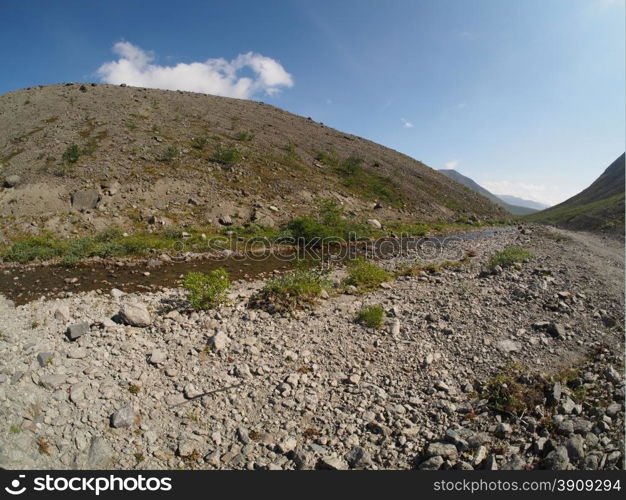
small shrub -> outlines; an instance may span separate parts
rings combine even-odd
[[[356,319],[357,322],[369,327],[374,328],[378,328],[382,327],[384,318],[384,308],[380,305],[372,305],[362,308],[358,313]]]
[[[531,411],[537,405],[542,403],[545,398],[545,387],[538,383],[533,382],[528,376],[522,378],[516,369],[509,369],[503,373],[489,379],[481,393],[481,397],[488,400],[494,409],[499,412],[511,415],[520,416]]]
[[[128,387],[129,392],[134,395],[138,394],[140,392],[140,388],[138,385],[134,384],[133,384]]]
[[[164,151],[161,156],[161,161],[168,163],[170,163],[177,159],[179,155],[179,151],[177,146],[173,145],[169,145]]]
[[[191,272],[187,274],[183,282],[183,287],[186,291],[188,300],[193,308],[199,310],[205,310],[215,306],[226,299],[226,293],[229,289],[231,285],[228,273],[223,269],[217,269],[207,274],[196,272]]]
[[[62,156],[62,159],[65,164],[73,164],[77,162],[81,154],[80,148],[76,144],[72,144],[67,147]]]
[[[320,270],[306,269],[297,269],[268,281],[262,290],[252,298],[251,305],[265,310],[272,313],[310,307],[315,304],[317,300],[324,290],[328,289],[331,285],[324,272]]]
[[[217,162],[222,164],[231,166],[236,164],[242,159],[242,155],[240,151],[235,148],[226,148],[220,145],[218,145],[215,150],[212,159]]]
[[[250,132],[246,131],[240,131],[235,135],[235,139],[239,141],[250,141],[254,138],[254,134]]]
[[[379,266],[363,258],[358,258],[349,262],[347,266],[348,276],[345,284],[355,286],[361,292],[371,291],[377,289],[382,283],[391,279],[392,275]]]
[[[18,434],[21,432],[21,428],[17,425],[11,425],[9,430],[11,434]]]
[[[208,141],[206,137],[196,137],[191,140],[191,145],[194,149],[203,150],[206,146],[208,142]]]
[[[492,255],[489,260],[487,265],[489,269],[493,270],[496,266],[507,267],[512,265],[534,257],[535,256],[523,248],[516,246],[509,246]]]

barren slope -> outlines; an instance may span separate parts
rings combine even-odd
[[[0,190],[0,242],[21,233],[35,233],[45,228],[62,235],[92,231],[113,224],[131,228],[143,227],[152,214],[176,225],[217,223],[218,217],[228,215],[240,224],[254,216],[270,226],[295,214],[311,211],[315,197],[336,197],[357,217],[367,218],[377,201],[384,207],[375,211],[380,220],[420,220],[453,219],[460,215],[503,216],[503,212],[482,197],[411,158],[367,140],[344,133],[265,104],[210,95],[91,84],[70,84],[36,87],[0,95],[0,175],[6,180],[18,175],[17,186]],[[72,204],[72,194],[84,189],[95,189],[100,198],[95,209],[77,210],[79,203]],[[362,159],[355,173],[343,163],[348,156]],[[330,153],[325,161],[315,161],[320,151]]]

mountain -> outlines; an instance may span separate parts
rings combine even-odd
[[[560,204],[527,217],[528,220],[547,223],[568,229],[607,232],[623,236],[624,230],[625,205],[624,201],[625,185],[625,155],[621,154],[588,188]]]
[[[500,198],[478,184],[473,180],[461,174],[457,171],[453,169],[440,169],[439,172],[446,176],[467,187],[473,191],[483,196],[512,214],[517,215],[523,215],[535,212],[532,208],[510,204]]]
[[[531,200],[528,200],[514,196],[501,194],[494,195],[509,204],[514,205],[521,207],[530,208],[538,211],[543,210],[549,208],[549,205]]]
[[[317,198],[335,198],[344,205],[346,212],[362,220],[372,217],[385,221],[420,221],[453,220],[460,216],[501,217],[505,214],[484,197],[473,193],[417,160],[360,137],[348,134],[263,103],[188,92],[155,90],[135,87],[76,83],[34,87],[0,95],[0,185],[0,243],[18,235],[49,230],[60,236],[86,233],[114,225],[130,230],[146,230],[149,221],[157,220],[180,227],[192,225],[218,225],[218,219],[230,218],[234,224],[256,223],[272,227],[295,215],[313,212]]]

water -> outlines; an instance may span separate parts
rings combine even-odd
[[[117,288],[128,293],[154,291],[161,288],[177,287],[182,277],[189,271],[206,272],[222,267],[228,271],[232,279],[251,279],[265,277],[276,271],[285,271],[293,266],[293,254],[285,253],[281,255],[269,255],[262,259],[257,257],[239,258],[230,258],[223,260],[206,260],[176,261],[165,263],[157,267],[149,267],[144,263],[136,265],[120,267],[111,262],[82,264],[74,267],[68,267],[61,265],[37,266],[25,266],[0,270],[0,294],[20,305],[43,297],[61,297],[70,292],[75,293],[99,289],[105,291]],[[465,241],[490,237],[500,232],[515,229],[511,227],[503,227],[424,238],[410,238],[399,240],[382,240],[373,245],[379,257],[391,254],[401,248],[415,248],[425,244],[445,245],[452,238]]]

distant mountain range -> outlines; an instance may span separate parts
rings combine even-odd
[[[510,195],[500,194],[494,195],[509,204],[521,207],[530,208],[536,210],[542,210],[546,209],[550,207],[550,205],[530,200],[525,199]]]
[[[560,204],[543,211],[535,213],[527,217],[528,220],[548,223],[570,229],[608,232],[624,235],[625,202],[625,157],[623,153],[604,171],[600,177],[587,188],[578,194]]]
[[[440,169],[439,172],[487,198],[495,204],[503,208],[512,214],[517,215],[525,215],[534,213],[542,209],[548,206],[539,203],[507,195],[496,195],[481,186],[472,179],[461,174],[457,171],[453,169]]]

